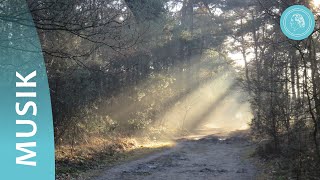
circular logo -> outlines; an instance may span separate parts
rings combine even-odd
[[[285,10],[281,16],[280,22],[280,26],[281,28],[283,33],[289,38],[295,40],[302,40],[306,38],[313,32],[315,25],[315,21],[313,13],[307,8],[305,6],[299,5],[293,5],[295,6],[291,6]]]

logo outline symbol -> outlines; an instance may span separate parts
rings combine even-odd
[[[282,31],[289,39],[298,40],[302,40],[310,36],[310,35],[313,31],[315,26],[315,21],[313,13],[307,8],[305,6],[299,5],[293,5],[295,6],[291,6],[284,11],[281,16],[280,22],[280,26]],[[299,23],[304,23],[303,26]]]

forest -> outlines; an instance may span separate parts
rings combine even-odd
[[[156,148],[165,142],[193,134],[199,130],[228,132],[240,130],[246,132],[251,141],[255,142],[254,155],[274,170],[266,179],[320,179],[320,69],[320,30],[319,26],[320,0],[146,0],[27,0],[32,17],[40,39],[48,76],[54,122],[57,178],[68,179],[74,172],[85,171],[101,165],[99,159],[108,164],[126,151],[153,144]],[[281,13],[290,6],[297,4],[310,8],[315,15],[317,25],[312,34],[306,39],[299,41],[291,40],[283,34],[279,25]],[[20,13],[5,15],[6,8],[19,0],[0,0],[0,23],[21,22]]]

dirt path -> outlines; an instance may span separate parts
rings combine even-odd
[[[178,141],[177,146],[169,150],[138,160],[117,166],[106,171],[98,178],[94,179],[97,180],[146,180],[192,180],[204,179],[208,180],[212,179],[217,180],[242,180],[240,179],[246,180],[255,179],[255,168],[245,156],[245,155],[252,146],[243,138],[236,136],[230,137],[226,139],[222,139],[214,136],[208,136],[197,140],[186,139]]]

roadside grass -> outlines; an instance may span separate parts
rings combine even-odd
[[[146,156],[156,152],[162,151],[171,147],[174,146],[174,143],[170,141],[163,142],[157,141],[152,141],[143,139],[127,138],[122,138],[117,138],[110,139],[98,138],[92,138],[90,142],[85,144],[77,145],[73,146],[62,146],[56,147],[56,180],[87,179],[99,175],[102,171],[111,167],[117,164],[119,164]]]

